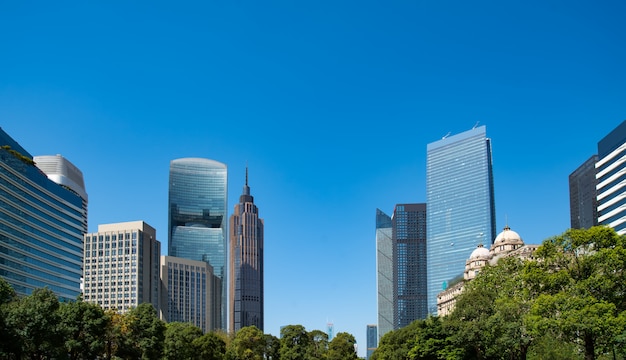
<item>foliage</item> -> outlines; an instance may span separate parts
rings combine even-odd
[[[35,290],[30,296],[22,298],[12,304],[8,309],[6,322],[6,326],[14,331],[16,344],[13,350],[16,358],[26,357],[31,358],[51,358],[58,357],[63,353],[63,349],[58,345],[63,343],[63,335],[60,331],[60,317],[57,311],[59,308],[59,302],[55,294],[47,288]]]
[[[281,329],[280,350],[280,360],[304,360],[308,358],[309,349],[311,344],[311,339],[304,326],[300,325],[287,325]]]
[[[9,358],[11,354],[19,353],[18,349],[19,345],[17,335],[13,329],[7,325],[7,320],[8,312],[12,303],[16,300],[16,296],[15,292],[9,283],[4,278],[0,277],[0,359]]]
[[[457,299],[454,312],[441,319],[435,317],[417,321],[404,328],[385,334],[373,356],[374,360],[417,359],[571,359],[626,358],[626,279],[623,272],[626,267],[626,238],[607,227],[600,226],[585,230],[572,229],[544,241],[530,259],[502,258],[495,264],[485,266],[475,279],[465,284],[464,291]]]
[[[264,358],[266,347],[266,340],[263,332],[254,326],[242,327],[239,331],[238,330],[227,349],[226,356],[227,360],[263,360]]]
[[[203,335],[202,330],[196,326],[190,323],[174,322],[166,324],[165,330],[163,352],[165,360],[186,360],[191,359],[196,355],[197,351],[193,345],[194,341]]]
[[[358,359],[355,346],[356,346],[356,341],[353,335],[345,332],[340,332],[330,341],[329,346],[327,358],[329,360],[354,360]]]
[[[223,336],[217,335],[219,334],[213,332],[209,332],[200,337],[196,338],[192,343],[194,349],[196,349],[196,356],[193,358],[200,360],[222,360],[225,358],[226,348],[226,342]]]
[[[320,330],[312,330],[309,334],[310,342],[309,357],[312,359],[325,359],[327,355],[329,343],[328,340],[328,334]]]
[[[270,334],[265,334],[265,360],[280,360],[280,340],[276,337]]]
[[[65,349],[70,360],[81,359],[92,359],[102,354],[105,348],[105,336],[108,325],[109,318],[105,316],[104,311],[97,305],[85,302],[80,298],[74,302],[62,303],[58,311],[61,319],[60,326],[65,342]]]
[[[122,331],[123,339],[120,343],[120,347],[118,351],[119,356],[134,358],[139,358],[146,360],[160,359],[162,357],[165,328],[165,323],[156,316],[156,311],[150,303],[142,303],[127,313],[121,326],[128,331]]]

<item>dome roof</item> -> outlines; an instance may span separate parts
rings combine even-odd
[[[479,244],[477,248],[472,252],[470,256],[470,261],[471,259],[482,258],[489,258],[490,256],[490,251],[481,244]]]
[[[523,241],[518,233],[510,229],[508,225],[506,225],[502,232],[498,235],[494,241],[494,245],[501,244],[523,244]]]

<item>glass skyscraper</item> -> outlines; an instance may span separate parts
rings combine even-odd
[[[626,121],[624,121],[601,140],[598,143],[598,156],[599,160],[596,164],[598,224],[610,226],[620,235],[626,234],[626,192],[624,189],[624,182],[626,178]]]
[[[394,274],[393,278],[394,284],[393,298],[394,310],[394,330],[407,326],[412,322],[418,319],[424,319],[428,316],[427,305],[427,288],[426,237],[427,233],[426,210],[426,204],[400,204],[396,205],[392,219],[392,232],[393,254]]]
[[[219,310],[220,319],[215,319],[216,328],[226,329],[227,312],[226,293],[227,228],[226,210],[227,206],[227,168],[225,164],[212,160],[200,158],[183,158],[171,161],[169,182],[168,255],[180,258],[207,262],[213,269],[217,284],[221,284],[219,288],[219,294],[214,294],[214,304]]]
[[[86,213],[81,196],[75,191],[52,181],[36,166],[32,156],[0,128],[0,208],[0,274],[14,289],[18,295],[28,295],[38,288],[48,287],[62,300],[75,300],[80,293],[80,281],[82,274],[83,252],[83,236],[86,220]],[[82,181],[82,173],[78,172]]]
[[[378,344],[377,325],[369,324],[371,325],[367,325],[366,330],[366,347],[367,345],[366,354],[366,360],[369,360],[377,348]]]
[[[571,228],[578,229],[587,229],[598,224],[597,206],[596,179],[596,170],[595,165],[598,160],[598,155],[593,155],[568,176],[570,200],[570,212]]]
[[[393,278],[394,274],[393,257],[392,228],[392,218],[379,209],[376,209],[376,248],[377,254],[376,258],[377,274],[377,297],[378,319],[378,334],[379,338],[388,332],[394,330],[394,306],[393,301],[394,285]]]
[[[486,136],[486,126],[480,126],[459,134],[441,139],[427,145],[427,259],[428,311],[434,315],[437,310],[437,294],[448,287],[449,282],[462,278],[466,259],[479,244],[490,246],[496,234],[495,217],[494,184],[493,180],[491,142]]]
[[[234,212],[230,218],[230,294],[229,298],[230,304],[230,322],[229,331],[236,332],[244,327],[255,326],[263,332],[264,326],[264,223],[259,217],[259,212],[250,193],[250,188],[248,184],[248,175],[246,170],[246,179],[242,194],[239,199],[239,203],[235,205]]]

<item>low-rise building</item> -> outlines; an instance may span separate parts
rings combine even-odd
[[[525,245],[522,239],[518,233],[514,231],[507,225],[494,241],[490,249],[485,248],[481,243],[472,252],[466,262],[463,278],[437,295],[437,316],[445,316],[449,314],[453,311],[457,298],[463,291],[465,284],[475,278],[483,267],[488,264],[495,265],[501,258],[508,257],[517,257],[523,259],[532,259],[533,254],[539,245]]]

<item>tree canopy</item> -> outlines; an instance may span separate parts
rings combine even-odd
[[[485,266],[475,279],[465,284],[463,293],[459,295],[453,312],[444,318],[433,317],[417,321],[406,327],[384,335],[373,357],[378,360],[407,359],[607,359],[626,358],[626,279],[623,272],[626,267],[626,240],[609,227],[597,226],[586,230],[570,229],[561,234],[545,240],[529,260],[512,257],[501,258],[496,264]]]

